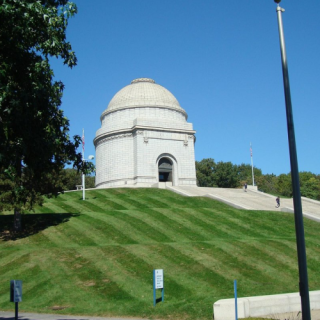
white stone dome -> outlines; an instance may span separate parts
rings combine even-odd
[[[196,179],[194,149],[195,134],[192,123],[188,123],[186,113],[172,93],[165,88],[157,84],[152,79],[140,78],[134,80],[115,94],[101,117],[101,128],[97,130],[94,142],[96,150],[96,187],[117,187],[130,186],[150,187],[163,181],[167,185],[196,185]]]
[[[178,101],[170,91],[158,84],[156,84],[154,80],[147,78],[139,78],[132,81],[131,84],[126,86],[116,93],[110,102],[107,108],[102,115],[103,116],[111,112],[116,111],[123,109],[141,107],[161,107],[175,110],[180,112],[187,116],[186,112],[180,105]]]

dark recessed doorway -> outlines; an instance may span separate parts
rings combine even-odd
[[[161,158],[158,165],[159,175],[159,182],[172,182],[172,162],[170,159],[166,158]]]

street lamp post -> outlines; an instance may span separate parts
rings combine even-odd
[[[299,289],[301,298],[302,316],[302,320],[311,320],[308,282],[307,265],[305,243],[301,197],[299,180],[299,176],[297,156],[294,126],[292,109],[290,87],[286,53],[282,19],[282,14],[285,10],[279,6],[280,0],[274,0],[278,5],[276,11],[277,11],[279,32],[282,63],[282,67],[284,88],[286,108],[288,137],[291,168],[291,174],[293,194],[295,224],[299,274]]]

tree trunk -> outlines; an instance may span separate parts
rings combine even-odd
[[[15,208],[14,211],[14,231],[17,232],[21,231],[22,227],[22,218],[21,211],[19,209]]]

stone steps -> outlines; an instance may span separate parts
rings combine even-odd
[[[276,208],[276,197],[250,188],[245,193],[243,189],[221,188],[193,187],[189,186],[169,186],[167,189],[186,196],[206,196],[240,209],[251,210],[283,211],[288,212],[293,212],[293,199],[287,199],[281,198],[281,204],[280,208]],[[305,217],[315,220],[320,222],[320,202],[318,201],[302,197],[302,203],[303,213]]]

